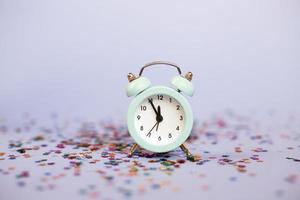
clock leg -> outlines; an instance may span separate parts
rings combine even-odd
[[[193,161],[191,162],[197,161],[196,155],[195,157],[193,154],[190,153],[190,152],[184,144],[183,144],[181,145],[180,146],[181,150],[186,154],[186,158],[191,161]]]
[[[136,143],[134,144],[133,145],[130,149],[129,153],[129,157],[130,156],[133,154],[138,147],[138,144]]]

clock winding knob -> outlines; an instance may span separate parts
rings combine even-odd
[[[188,72],[185,74],[185,78],[190,81],[191,81],[193,76],[192,72]]]
[[[127,77],[129,82],[130,82],[136,79],[136,76],[134,74],[130,73],[127,75]]]

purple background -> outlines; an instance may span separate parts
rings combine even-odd
[[[155,60],[167,60],[180,64],[185,72],[190,71],[194,72],[195,97],[189,98],[197,118],[200,118],[222,109],[230,108],[243,112],[267,111],[271,109],[289,111],[294,111],[300,108],[300,56],[300,1],[254,1],[250,0],[242,1],[154,1],[148,2],[134,1],[20,1],[0,0],[0,116],[13,117],[24,112],[29,112],[41,117],[48,116],[52,111],[65,115],[80,116],[88,118],[105,118],[109,117],[125,119],[130,99],[125,96],[128,72],[138,73],[142,64]],[[144,72],[155,84],[168,82],[176,73],[174,69],[154,68]]]

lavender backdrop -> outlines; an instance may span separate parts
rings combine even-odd
[[[252,112],[273,110],[296,111],[300,109],[300,57],[300,1],[251,1],[157,1],[57,1],[22,1],[0,0],[0,116],[13,117],[27,111],[41,117],[47,117],[52,112],[57,112],[63,115],[81,116],[88,118],[114,118],[125,119],[127,109],[130,99],[125,96],[126,76],[128,72],[138,72],[142,64],[155,60],[168,60],[182,65],[184,73],[189,70],[194,72],[195,96],[190,100],[198,119],[221,109],[231,108],[243,112]],[[173,69],[158,68],[145,71],[154,84],[165,83],[177,72]]]

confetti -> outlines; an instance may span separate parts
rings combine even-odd
[[[185,154],[179,148],[167,153],[152,153],[140,148],[132,156],[128,156],[128,152],[133,143],[124,123],[117,123],[113,121],[89,122],[81,120],[61,120],[57,114],[51,118],[52,122],[48,126],[37,123],[41,120],[33,119],[27,113],[24,125],[12,126],[5,124],[0,124],[0,135],[8,139],[1,139],[0,166],[0,178],[14,180],[15,187],[10,185],[16,191],[26,188],[33,193],[44,193],[65,198],[74,197],[92,199],[138,199],[144,197],[149,199],[163,192],[171,194],[175,197],[182,192],[189,192],[207,199],[212,194],[227,195],[230,199],[230,186],[242,185],[238,188],[259,187],[258,181],[266,184],[265,193],[271,193],[279,198],[289,197],[287,188],[279,188],[280,183],[284,183],[300,197],[300,193],[298,192],[300,171],[299,160],[300,147],[299,124],[292,122],[275,133],[273,129],[247,117],[241,116],[233,112],[226,112],[214,116],[210,119],[195,123],[192,133],[186,144],[192,154],[186,158]],[[264,172],[271,166],[282,169],[282,173],[271,175],[277,178],[273,184],[267,181],[270,175]],[[253,199],[255,194],[239,194],[237,190],[234,194],[243,199]],[[222,190],[216,185],[231,182]],[[281,146],[276,137],[284,141]],[[293,174],[290,169],[297,169]],[[248,185],[250,180],[254,185]]]
[[[288,175],[285,179],[285,181],[291,184],[295,184],[298,180],[298,175],[294,174],[292,174]]]
[[[291,157],[286,157],[286,159],[295,161],[296,162],[300,162],[300,159]]]

